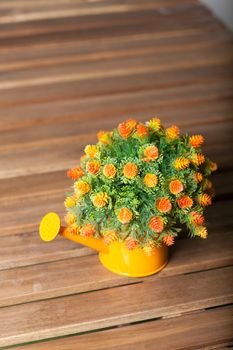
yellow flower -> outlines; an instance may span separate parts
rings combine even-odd
[[[149,173],[147,174],[146,174],[143,181],[146,186],[150,188],[152,188],[156,186],[158,182],[158,178],[155,174]]]
[[[148,124],[147,124],[149,128],[150,129],[154,131],[154,132],[158,132],[156,131],[160,130],[161,126],[161,123],[160,119],[156,118],[151,118],[153,119],[149,120]]]
[[[199,153],[195,153],[194,155],[193,153],[191,160],[194,165],[198,166],[204,163],[205,161],[205,156],[203,154]]]
[[[69,208],[75,206],[76,202],[74,198],[72,197],[67,197],[65,200],[64,204],[66,208]]]
[[[111,132],[101,131],[100,130],[97,134],[98,139],[101,143],[106,145],[111,143]]]
[[[98,193],[91,198],[92,202],[96,207],[101,208],[105,206],[108,202],[109,198],[108,194],[104,192],[100,192]]]
[[[196,230],[195,235],[199,236],[204,239],[206,239],[208,235],[208,233],[206,227],[202,226],[198,227]]]
[[[75,215],[69,212],[65,215],[64,219],[67,225],[71,225],[75,223],[76,219]]]
[[[200,194],[198,197],[198,203],[202,206],[207,206],[212,204],[212,201],[211,196],[206,193],[202,193],[204,194]]]
[[[89,156],[91,158],[95,158],[96,154],[97,156],[98,151],[96,146],[94,145],[87,145],[84,150],[87,156]]]
[[[90,190],[90,185],[86,182],[81,180],[79,181],[74,184],[75,192],[79,195],[83,195],[89,192]]]
[[[143,248],[144,253],[148,256],[150,256],[154,254],[155,254],[156,248],[155,250],[155,246],[153,242],[148,242]]]
[[[190,161],[186,158],[182,157],[178,157],[174,162],[173,164],[175,169],[178,170],[182,170],[188,167],[190,163]]]
[[[172,140],[177,139],[179,136],[180,131],[178,127],[174,125],[172,125],[172,126],[166,129],[166,133],[167,139],[171,141]]]

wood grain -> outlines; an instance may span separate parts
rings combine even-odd
[[[95,253],[94,255],[85,256],[48,263],[25,267],[10,269],[11,270],[0,271],[0,306],[14,305],[15,304],[83,292],[138,282],[142,282],[142,279],[132,278],[128,278],[110,273],[98,262],[98,258]],[[224,241],[221,234],[212,235],[205,241],[198,240],[190,241],[186,239],[177,241],[175,249],[171,251],[169,263],[166,268],[157,275],[144,279],[158,282],[158,278],[166,277],[187,273],[231,265],[233,262],[232,252],[233,248],[233,237],[232,232],[224,234]]]
[[[232,127],[232,61],[233,57],[232,34],[201,4],[195,0],[124,0],[98,0],[92,1],[70,0],[42,0],[35,2],[28,0],[1,0],[0,5],[0,221],[0,347],[37,340],[44,342],[20,347],[18,349],[145,349],[165,349],[224,348],[231,344],[232,307],[225,305],[232,302],[232,196]],[[112,274],[101,266],[94,251],[60,238],[49,244],[42,243],[38,236],[38,227],[41,217],[48,211],[57,211],[62,217],[64,213],[63,199],[72,182],[66,178],[66,169],[76,165],[85,145],[96,141],[96,132],[101,129],[110,130],[121,121],[130,117],[144,121],[156,115],[160,117],[165,126],[177,124],[184,133],[196,134],[203,133],[206,139],[204,149],[207,156],[218,162],[219,170],[213,178],[217,194],[213,206],[207,210],[209,240],[186,240],[183,236],[178,240],[167,267],[160,274],[143,279],[131,279]],[[58,336],[70,337],[49,341],[44,340]],[[106,326],[114,329],[103,330]],[[209,306],[215,309],[206,311]]]
[[[52,350],[81,350],[85,349],[92,350],[124,350],[133,349],[137,350],[141,349],[154,350],[156,348],[161,350],[190,349],[226,349],[231,345],[233,340],[232,333],[232,316],[233,310],[230,306],[229,308],[221,308],[187,314],[182,316],[165,319],[159,319],[128,326],[121,327],[94,333],[69,337],[25,346],[19,346],[17,350],[44,350],[48,348]],[[15,348],[8,348],[13,350]]]
[[[8,345],[80,332],[123,324],[150,319],[163,316],[171,316],[208,307],[227,304],[233,302],[232,283],[231,277],[233,272],[233,267],[220,269],[187,275],[177,276],[162,279],[155,287],[154,282],[146,282],[135,285],[131,285],[76,295],[35,302],[2,308],[0,310],[0,317],[3,321],[0,325],[0,346]]]

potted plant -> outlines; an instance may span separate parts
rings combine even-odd
[[[130,119],[119,124],[117,128],[110,132],[100,131],[98,135],[98,142],[94,145],[87,145],[80,160],[80,165],[68,171],[67,175],[74,181],[72,191],[65,200],[65,206],[67,210],[65,217],[66,227],[60,228],[60,222],[55,213],[49,213],[41,222],[40,233],[43,240],[51,240],[59,232],[64,236],[98,250],[100,259],[103,265],[113,272],[129,276],[146,276],[159,271],[166,265],[168,257],[167,250],[174,242],[180,231],[180,224],[187,225],[190,237],[196,237],[207,238],[207,233],[203,213],[206,206],[211,204],[211,200],[213,193],[212,184],[208,177],[217,167],[216,163],[211,161],[203,155],[201,148],[204,138],[200,135],[180,135],[179,128],[174,125],[168,128],[163,127],[158,118],[153,118],[149,122],[143,123]]]

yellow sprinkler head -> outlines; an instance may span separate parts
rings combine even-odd
[[[54,213],[55,212],[51,212],[47,214],[46,214],[41,221],[39,230],[40,236],[43,241],[52,241],[58,234],[60,230],[61,226],[60,218],[59,218],[58,214]]]

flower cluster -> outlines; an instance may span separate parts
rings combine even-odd
[[[65,220],[71,233],[80,234],[86,237],[92,236],[103,239],[107,245],[117,240],[125,243],[126,247],[130,250],[141,247],[146,254],[153,254],[155,248],[163,244],[172,245],[180,230],[179,224],[186,224],[191,237],[196,236],[207,238],[207,231],[203,214],[204,208],[210,205],[213,193],[212,184],[208,178],[211,173],[217,169],[217,165],[204,156],[200,148],[204,141],[203,135],[181,135],[178,127],[174,125],[165,129],[158,118],[154,118],[146,123],[141,123],[131,119],[121,123],[111,132],[99,131],[98,136],[98,141],[96,145],[87,145],[80,160],[80,165],[66,173],[74,181],[73,190],[66,198],[65,203],[67,210]]]

